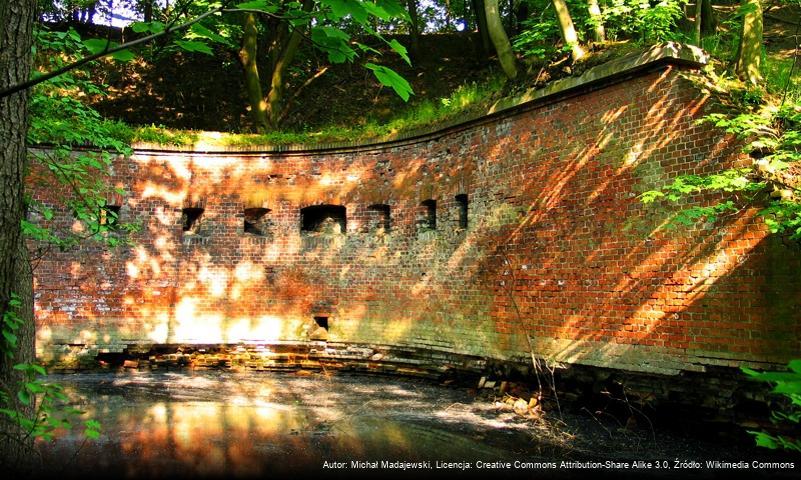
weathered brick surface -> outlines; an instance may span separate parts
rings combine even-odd
[[[526,358],[531,344],[536,355],[565,362],[668,374],[711,366],[784,362],[801,350],[798,313],[801,309],[801,256],[769,234],[752,206],[711,225],[669,230],[663,226],[675,211],[671,205],[642,205],[637,195],[682,174],[708,172],[745,161],[733,139],[694,122],[705,112],[707,98],[692,88],[675,67],[667,67],[586,93],[542,101],[516,112],[417,139],[364,148],[278,153],[193,153],[141,151],[115,162],[112,181],[126,191],[121,208],[122,220],[142,223],[136,246],[111,251],[88,243],[73,251],[48,253],[36,266],[36,310],[39,354],[47,359],[83,347],[84,352],[115,351],[135,344],[251,344],[310,339],[317,328],[313,317],[329,317],[328,341],[407,346],[504,359]],[[328,204],[346,207],[346,232],[301,233],[301,208]],[[270,209],[259,225],[265,236],[244,232],[245,208]],[[205,208],[194,235],[182,232],[182,207]],[[436,231],[423,229],[426,210],[420,202],[436,199]],[[460,228],[459,194],[468,194],[468,228]],[[382,214],[372,205],[390,206],[390,230],[382,229]],[[36,195],[54,205],[60,200],[49,190]],[[54,222],[72,223],[70,213],[62,210]]]

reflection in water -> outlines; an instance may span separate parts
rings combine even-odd
[[[86,443],[68,466],[65,462],[83,442],[79,434],[64,435],[52,444],[42,444],[46,463],[94,473],[106,470],[132,477],[184,475],[257,475],[320,469],[324,461],[377,460],[497,460],[515,457],[510,445],[531,442],[514,424],[504,423],[505,430],[491,433],[498,422],[496,413],[481,411],[463,391],[403,380],[352,376],[297,376],[289,374],[202,373],[81,374],[55,377],[90,416],[101,421],[104,433],[99,441]]]

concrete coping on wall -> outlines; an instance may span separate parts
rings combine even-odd
[[[567,97],[598,89],[666,65],[675,65],[690,68],[700,68],[708,62],[708,55],[697,47],[669,41],[640,52],[635,52],[590,68],[579,76],[569,77],[554,81],[541,88],[532,88],[520,94],[499,100],[486,111],[457,118],[436,127],[407,132],[387,138],[371,141],[306,144],[235,146],[226,147],[200,141],[192,145],[176,146],[138,142],[133,145],[135,151],[142,153],[177,152],[187,152],[205,154],[237,153],[270,154],[292,152],[299,153],[370,150],[435,140],[447,133],[464,129],[470,126],[510,115]]]

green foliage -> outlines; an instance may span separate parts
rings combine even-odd
[[[33,161],[51,173],[48,178],[37,178],[50,188],[65,192],[65,205],[86,227],[84,232],[76,232],[71,229],[58,231],[47,224],[53,217],[53,207],[32,198],[27,199],[28,212],[37,218],[22,220],[22,232],[33,239],[66,249],[89,237],[114,247],[127,237],[123,234],[137,231],[139,227],[133,223],[115,223],[113,233],[107,220],[106,202],[110,194],[119,193],[108,187],[107,182],[113,155],[132,153],[129,144],[133,136],[132,129],[121,123],[106,120],[97,112],[78,99],[90,95],[103,95],[102,89],[90,81],[88,73],[83,70],[74,70],[35,87],[29,105],[30,123],[27,135],[29,145],[49,145],[47,149],[33,151],[31,156]],[[39,30],[36,36],[37,63],[43,68],[56,68],[86,53],[87,46],[74,31],[58,32]],[[77,149],[87,147],[93,150]]]
[[[682,8],[687,0],[663,0],[653,3],[648,0],[612,0],[602,10],[602,15],[605,22],[608,38],[619,39],[632,39],[647,43],[655,43],[683,38],[677,27],[678,20],[684,16]]]
[[[43,381],[47,371],[40,365],[33,363],[20,363],[13,366],[13,370],[19,373],[20,378],[14,386],[3,384],[0,390],[0,414],[19,430],[10,436],[22,442],[29,438],[51,440],[59,430],[70,429],[83,413],[69,405],[69,400],[60,385]],[[23,306],[19,295],[12,294],[3,315],[2,336],[0,343],[0,351],[5,358],[13,358],[15,352],[19,347],[18,340],[19,330],[24,325],[18,310]],[[94,420],[85,420],[84,425],[84,435],[91,439],[99,438],[100,430],[100,423]]]
[[[382,85],[389,86],[406,102],[413,93],[412,87],[405,79],[389,68],[371,63],[366,63],[365,67],[371,70]]]
[[[601,17],[608,39],[613,40],[632,40],[643,43],[657,43],[672,40],[680,40],[685,37],[678,27],[678,22],[683,16],[682,8],[688,0],[663,0],[656,2],[645,0],[612,0],[606,3],[601,2]],[[551,0],[529,0],[531,11],[540,12],[536,17],[525,20],[522,25],[522,31],[513,40],[514,49],[525,56],[543,60],[561,54],[569,52],[569,48],[558,48],[560,41],[560,30]],[[588,38],[595,21],[589,16],[586,0],[567,0],[568,8],[580,39]]]
[[[798,426],[801,421],[801,359],[796,359],[789,362],[787,372],[759,372],[746,368],[742,368],[743,372],[755,380],[775,384],[772,393],[785,397],[785,407],[772,412],[773,421],[793,425]],[[801,438],[794,438],[781,435],[773,435],[763,431],[748,431],[755,437],[756,445],[771,449],[783,449],[797,452],[801,452]]]
[[[801,239],[801,194],[792,175],[788,175],[790,166],[801,160],[801,105],[786,105],[780,108],[768,107],[751,111],[749,95],[755,95],[747,90],[733,95],[740,100],[740,111],[730,114],[715,113],[705,116],[700,122],[712,125],[747,141],[743,150],[756,158],[752,167],[727,170],[706,175],[683,175],[676,178],[672,183],[661,188],[643,193],[641,199],[645,204],[664,199],[676,203],[698,193],[721,193],[725,198],[744,193],[747,200],[752,202],[760,192],[774,192],[768,203],[761,213],[772,233],[785,233],[794,239]],[[714,221],[720,213],[736,210],[731,199],[708,207],[691,207],[680,212],[674,219],[679,223],[687,226],[702,218]]]

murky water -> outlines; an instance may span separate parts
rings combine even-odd
[[[79,432],[62,436],[55,443],[42,445],[46,465],[60,465],[67,471],[112,471],[125,476],[146,477],[158,476],[237,475],[253,476],[321,469],[325,462],[378,461],[493,461],[532,458],[532,422],[497,413],[491,404],[474,399],[465,389],[448,388],[425,382],[404,379],[342,375],[208,372],[194,373],[134,373],[102,373],[53,376],[53,380],[62,383],[81,409],[102,423],[102,438],[85,444]]]

